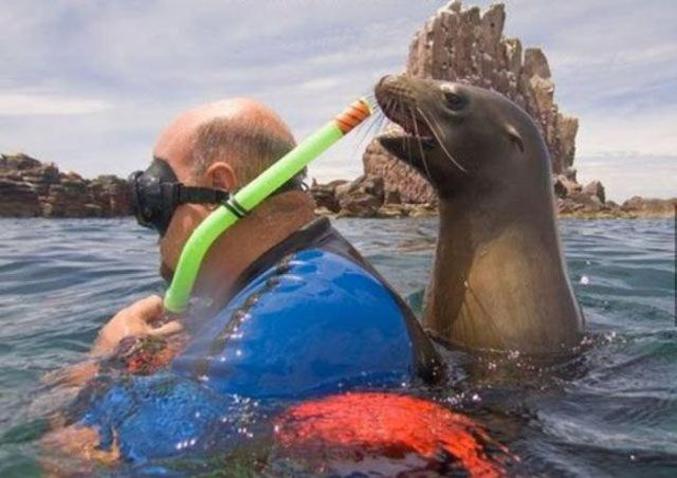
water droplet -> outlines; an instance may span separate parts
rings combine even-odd
[[[588,285],[589,284],[589,280],[588,276],[583,275],[580,279],[580,284],[584,285]]]
[[[236,356],[240,357],[241,355],[242,357],[242,352],[239,348],[237,351],[236,349]]]
[[[473,402],[480,402],[481,400],[481,398],[476,392],[471,398]]]

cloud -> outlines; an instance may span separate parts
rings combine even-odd
[[[648,110],[644,109],[636,110],[632,108],[612,114],[592,111],[581,115],[581,127],[577,140],[577,149],[579,156],[587,156],[608,153],[614,154],[619,151],[638,151],[645,155],[661,155],[666,156],[677,154],[677,133],[675,133],[677,122],[677,109],[669,107],[656,107]]]
[[[105,100],[73,97],[62,97],[54,95],[14,93],[4,93],[0,92],[0,116],[23,116],[46,115],[76,115],[96,113],[109,109],[113,106]]]
[[[276,1],[202,0],[187,7],[185,1],[167,0],[102,2],[6,0],[0,14],[0,151],[22,150],[87,175],[111,172],[124,175],[146,162],[158,131],[177,113],[196,104],[230,96],[252,96],[269,104],[286,119],[299,139],[312,132],[346,104],[369,90],[381,74],[403,70],[412,34],[446,1],[374,0],[292,0]],[[557,100],[563,110],[581,118],[577,165],[583,177],[594,173],[605,182],[613,173],[589,160],[624,149],[669,158],[677,149],[670,125],[676,124],[677,74],[677,3],[650,0],[640,3],[623,0],[573,0],[544,4],[543,0],[507,0],[506,34],[522,38],[524,46],[542,46],[549,57],[557,86]],[[361,170],[361,146],[349,138],[316,162],[309,171],[321,179],[356,176]],[[643,186],[650,195],[659,183],[646,180]],[[493,0],[476,2],[485,8]],[[628,159],[626,172],[634,167]],[[661,175],[657,168],[647,174]]]
[[[615,201],[619,202],[636,195],[663,198],[677,197],[677,155],[648,155],[637,152],[628,151],[602,154],[592,156],[585,156],[580,158],[582,164],[586,167],[580,171],[579,178],[584,183],[594,179],[603,178],[608,198]]]

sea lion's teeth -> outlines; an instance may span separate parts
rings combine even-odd
[[[385,135],[386,134],[390,134],[401,135],[406,132],[405,131],[402,126],[397,123],[392,122],[388,124],[384,130]]]

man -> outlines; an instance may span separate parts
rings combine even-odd
[[[200,306],[183,317],[166,320],[160,297],[148,297],[119,312],[102,330],[92,350],[97,357],[116,358],[132,336],[146,339],[167,349],[165,340],[180,332],[188,338],[169,350],[159,367],[140,368],[137,360],[126,360],[127,371],[149,376],[119,379],[107,377],[106,370],[82,392],[67,414],[67,429],[49,437],[48,444],[104,461],[121,459],[136,464],[186,451],[203,453],[237,441],[238,420],[243,414],[238,397],[256,400],[274,412],[278,400],[297,400],[358,388],[387,388],[414,381],[432,382],[440,378],[441,368],[437,355],[409,309],[366,262],[330,225],[328,219],[315,219],[313,199],[293,180],[225,232],[213,245],[203,263],[192,296]],[[291,132],[276,114],[261,104],[249,99],[232,99],[198,107],[178,117],[159,137],[150,169],[134,178],[183,189],[185,198],[175,203],[153,201],[154,211],[141,211],[140,221],[160,232],[161,273],[169,282],[183,247],[195,228],[219,205],[216,199],[245,185],[295,146]],[[139,185],[136,206],[152,203]],[[228,423],[229,427],[215,427],[214,423]]]

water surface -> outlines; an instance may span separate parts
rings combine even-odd
[[[555,369],[531,370],[523,367],[518,356],[508,364],[472,363],[460,353],[446,353],[452,365],[452,383],[435,398],[479,421],[521,457],[520,473],[527,475],[566,476],[677,476],[677,331],[674,320],[675,303],[674,220],[595,221],[564,220],[562,230],[570,276],[587,318],[589,331],[588,347],[577,359]],[[39,380],[47,372],[83,359],[101,325],[121,307],[150,293],[161,293],[164,285],[156,273],[158,261],[154,234],[137,227],[132,219],[106,220],[1,220],[0,228],[0,477],[38,474],[36,441],[44,429],[42,417],[60,403],[52,394],[48,395]],[[342,219],[335,224],[419,312],[423,292],[431,265],[436,231],[435,219],[362,220]]]

